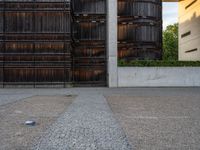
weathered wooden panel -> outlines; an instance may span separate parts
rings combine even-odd
[[[3,83],[3,63],[2,59],[3,59],[1,55],[0,56],[0,87],[2,87]]]
[[[81,0],[73,0],[73,8],[74,12],[82,14],[101,14],[106,13],[106,0],[87,0],[89,1]]]
[[[33,84],[31,85],[40,84],[52,84],[56,83],[61,84],[69,82],[70,78],[71,58],[70,52],[71,52],[70,34],[71,30],[71,26],[70,3],[66,1],[46,0],[28,0],[30,1],[21,0],[17,1],[13,0],[8,0],[10,1],[0,2],[0,6],[3,7],[1,13],[1,19],[5,18],[0,24],[0,29],[2,41],[0,45],[3,50],[4,56],[3,60],[4,60],[3,66],[4,74],[4,84]]]
[[[28,84],[33,83],[35,79],[34,74],[34,68],[4,68],[4,82],[6,85],[8,81],[9,85],[11,83],[16,84],[20,82],[20,83],[24,83],[26,82]]]
[[[123,41],[125,38],[128,41],[141,42],[139,41],[150,42],[156,42],[160,41],[160,32],[157,32],[161,29],[160,28],[159,26],[144,26],[146,25],[141,26],[137,26],[133,24],[129,24],[127,25],[119,25],[118,30],[118,39],[119,41]]]
[[[35,13],[36,17],[35,18],[35,32],[48,33],[62,33],[67,32],[65,33],[70,33],[70,22],[69,17],[70,19],[70,14],[65,14],[61,11],[59,12],[39,12]]]
[[[74,0],[72,4],[74,12],[73,13],[73,33],[72,35],[74,48],[73,51],[73,80],[76,86],[80,84],[94,86],[106,86],[106,14],[106,0],[93,0],[89,1],[79,0]]]
[[[134,0],[136,1],[130,0],[118,0],[118,44],[118,53],[119,59],[123,59],[128,61],[141,59],[141,60],[145,59],[149,59],[153,60],[162,58],[162,1],[160,0]]]
[[[65,81],[69,80],[69,71],[64,69],[65,68],[36,68],[36,81],[39,85],[40,84],[43,82],[59,82],[57,83],[61,82],[61,83]]]
[[[72,50],[71,43],[71,24],[70,1],[44,0],[8,0],[4,1],[0,1],[1,16],[0,29],[0,41],[1,39],[0,47],[2,52],[0,54],[0,61],[3,62],[1,71],[0,80],[4,81],[4,84],[30,84],[34,85],[39,84],[53,84],[67,82],[71,81],[71,63],[74,65],[74,69],[80,75],[74,74],[75,82],[80,82],[85,81],[88,83],[90,82],[94,84],[100,82],[105,83],[106,79],[106,52],[105,48],[106,32],[106,0],[100,0],[85,1],[81,0],[74,0],[72,7],[76,24],[72,24],[75,26],[72,39],[76,42],[73,43],[73,62],[71,62],[71,55]],[[3,75],[7,75],[5,79]]]
[[[106,27],[105,23],[91,22],[82,22],[77,24],[76,24],[75,28],[74,26],[76,33],[74,34],[74,38],[80,40],[105,40],[106,38],[105,34],[106,32]]]
[[[93,85],[104,86],[106,85],[105,80],[106,80],[105,73],[106,75],[106,70],[104,68],[100,68],[98,69],[97,67],[91,68],[91,67],[86,70],[85,68],[81,68],[75,69],[73,73],[74,75],[74,79],[78,84]]]
[[[160,0],[154,1],[156,0],[145,0],[147,1],[141,0],[134,0],[136,1],[130,0],[118,0],[118,14],[121,16],[146,16],[155,18],[160,19],[162,13],[160,13],[161,5],[162,1]]]

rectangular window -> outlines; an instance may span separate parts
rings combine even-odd
[[[191,34],[191,31],[189,31],[181,35],[181,38],[183,38]]]
[[[196,2],[198,1],[196,0],[194,0],[186,6],[185,9],[187,9],[191,6]]]
[[[193,52],[199,50],[196,48],[194,49],[192,49],[190,50],[184,52],[187,53]]]

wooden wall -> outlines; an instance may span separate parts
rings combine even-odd
[[[150,0],[146,1],[142,0],[118,0],[118,55],[119,59],[123,59],[128,61],[135,60],[141,60],[148,59],[152,60],[161,59],[162,57],[162,1],[160,0]]]
[[[33,86],[50,84],[51,85],[58,84],[64,86],[68,83],[72,82],[76,85],[105,86],[107,77],[106,37],[106,0],[73,0],[71,6],[69,1],[53,0],[8,0],[0,2],[0,84],[4,85],[15,84],[24,84]],[[144,59],[162,59],[162,4],[161,0],[118,0],[118,55],[119,59],[129,60]]]
[[[0,83],[4,85],[16,84],[31,85],[35,86],[44,85],[51,85],[58,84],[63,86],[71,82],[77,85],[91,85],[106,86],[106,0],[92,0],[88,1],[82,0],[73,0],[72,6],[68,0],[63,1],[59,0],[10,0],[0,2],[1,15],[0,19],[0,45],[1,49],[0,56]]]
[[[17,0],[19,1],[10,1],[0,2],[1,15],[0,20],[0,34],[1,42],[0,46],[3,51],[0,55],[1,60],[3,56],[2,76],[3,84],[6,85],[15,84],[32,85],[32,86],[52,84],[58,84],[63,86],[71,81],[71,45],[70,41],[71,24],[70,3],[66,1],[64,2],[60,1],[36,0],[23,1]]]
[[[73,58],[73,80],[75,84],[79,86],[83,85],[96,86],[106,86],[106,0],[92,0],[88,1],[80,0],[74,0],[72,5],[73,15],[73,32],[72,36],[73,40],[73,50],[72,54]]]

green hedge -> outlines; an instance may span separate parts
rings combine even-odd
[[[118,62],[118,66],[123,67],[133,67],[131,66],[136,67],[200,67],[200,61],[161,61],[145,60],[143,61],[142,59],[141,61],[139,60],[127,62],[123,60],[119,60]]]

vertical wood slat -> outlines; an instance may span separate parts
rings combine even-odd
[[[5,17],[5,8],[3,10],[3,62],[2,75],[2,79],[3,86],[4,88],[4,83],[5,75],[4,70],[4,66],[5,58],[4,60],[5,55],[4,57],[5,49],[5,30],[6,26]],[[3,6],[5,6],[5,4],[5,0],[3,0],[3,4],[4,4]]]
[[[0,40],[1,40],[0,43],[0,87],[4,86],[3,85],[3,65],[4,53],[3,55],[4,49],[4,41],[3,43],[4,35],[4,28],[3,23],[4,25],[4,19],[3,21],[4,17],[3,18],[4,14],[4,9],[3,11],[4,2],[1,6],[0,4],[0,8],[2,11],[0,13],[0,33],[1,31]]]
[[[33,86],[35,89],[36,85],[36,82],[37,78],[36,74],[37,76],[36,71],[35,56],[35,43],[36,45],[35,41],[33,41],[33,52],[34,62],[33,66],[34,66],[33,70],[34,74],[34,82],[33,80],[34,84]],[[33,5],[33,10],[32,15],[33,19],[32,17],[33,28],[33,32],[32,30],[33,34],[33,36],[35,40],[35,34],[34,34],[36,31],[36,27],[35,26],[36,22],[35,5]],[[33,0],[33,3],[35,3],[35,0]]]
[[[15,1],[15,2],[7,4],[6,9],[8,10],[6,19],[13,24],[6,26],[6,40],[5,45],[6,64],[4,73],[6,74],[7,78],[5,78],[5,84],[20,84],[18,83],[35,85],[36,84],[46,84],[48,83],[53,84],[58,82],[62,84],[69,81],[69,77],[66,81],[66,78],[70,72],[68,71],[70,67],[70,60],[69,53],[71,51],[66,49],[70,48],[70,41],[65,39],[69,37],[70,32],[69,28],[70,20],[69,8],[68,7],[65,13],[65,7],[70,5],[61,4],[54,1],[52,4],[49,2],[45,2],[39,3],[35,1],[30,1],[30,3],[25,3],[22,1]],[[45,5],[50,8],[44,8],[40,9],[41,5],[43,6]],[[54,7],[62,5],[62,9]],[[15,22],[17,25],[12,26]],[[11,17],[12,14],[16,17]],[[7,40],[13,40],[10,42]],[[26,41],[23,40],[30,40]]]
[[[62,9],[58,5],[56,1],[53,6],[49,3],[38,3],[38,1],[31,0],[27,3],[23,1],[16,1],[8,4],[7,2],[5,7],[7,11],[6,22],[12,22],[6,28],[5,50],[6,60],[5,75],[6,73],[5,83],[8,84],[12,83],[15,84],[21,83],[34,85],[34,86],[43,82],[60,82],[64,83],[70,81],[70,38],[70,17],[69,13],[65,12],[65,0]],[[75,66],[77,67],[79,74],[78,81],[82,82],[86,81],[95,84],[102,81],[105,85],[106,68],[105,35],[106,35],[105,0],[93,0],[88,3],[83,3],[86,5],[78,12],[85,13],[89,13],[89,17],[82,20],[88,26],[88,30],[81,29],[81,34],[76,37],[84,41],[76,45],[75,50],[76,62]],[[76,49],[82,51],[88,51],[83,55],[77,54]],[[51,12],[49,11],[50,7],[55,10]]]
[[[157,0],[145,1],[139,0],[135,1],[131,0],[128,1],[124,0],[118,0],[118,17],[119,15],[118,22],[118,59],[123,59],[129,61],[137,59],[149,59],[154,60],[163,58],[162,57],[162,4],[161,0]]]
[[[73,55],[73,77],[75,85],[80,85],[101,86],[105,86],[106,84],[106,28],[106,0],[94,0],[88,1],[78,0],[74,0],[72,4],[73,14],[73,38],[74,44]]]

